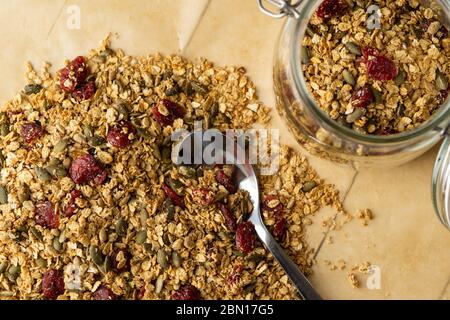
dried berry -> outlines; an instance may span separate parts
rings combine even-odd
[[[63,90],[70,93],[74,92],[87,78],[89,74],[89,71],[86,64],[84,56],[79,56],[69,63],[68,66],[60,71],[60,85]]]
[[[69,170],[69,174],[73,181],[77,184],[84,184],[93,181],[97,185],[101,184],[105,181],[107,174],[103,167],[98,163],[92,155],[87,154],[77,158],[73,161]]]
[[[227,279],[228,284],[231,286],[236,285],[234,284],[238,283],[241,278],[243,270],[243,266],[240,264],[239,264],[235,266],[229,275]]]
[[[172,294],[171,299],[174,300],[201,300],[201,295],[199,290],[195,287],[191,285],[187,285],[183,286]]]
[[[428,30],[432,22],[432,21],[428,19],[424,19],[420,24],[420,30],[422,33],[426,33]]]
[[[125,148],[132,144],[132,141],[136,132],[136,128],[132,124],[132,123],[128,121],[122,120],[112,128],[108,132],[107,137],[107,141],[112,145],[118,148]]]
[[[137,290],[136,295],[136,299],[139,300],[143,300],[143,299],[145,295],[146,289],[145,291],[145,286],[142,286],[141,288]]]
[[[166,195],[172,202],[174,204],[182,208],[185,208],[185,204],[184,199],[183,197],[179,196],[168,186],[164,183],[163,183],[162,187]]]
[[[171,126],[176,118],[181,118],[185,115],[185,111],[182,106],[170,100],[166,99],[161,99],[157,105],[152,108],[152,112],[156,120],[160,125],[165,126]]]
[[[446,39],[447,38],[449,34],[448,30],[445,26],[441,26],[441,28],[436,32],[435,37],[440,40]]]
[[[35,220],[36,224],[46,228],[53,229],[55,229],[59,227],[59,217],[57,214],[53,204],[52,203],[48,201],[43,201],[45,202],[40,202],[36,204],[35,209]]]
[[[64,278],[62,272],[55,269],[48,269],[44,274],[42,280],[42,292],[44,296],[48,299],[55,300],[58,296],[63,294],[65,290],[64,287]]]
[[[228,230],[234,232],[236,232],[237,226],[237,220],[235,216],[231,211],[227,205],[223,203],[217,203],[217,205],[221,212],[225,220],[225,224]]]
[[[197,188],[192,191],[193,197],[194,202],[201,204],[199,205],[207,206],[211,204],[215,201],[214,193],[210,190],[205,188]]]
[[[436,99],[436,101],[438,105],[439,106],[443,105],[447,98],[449,94],[448,90],[441,90],[437,96]]]
[[[393,61],[388,58],[381,55],[378,50],[372,47],[364,47],[363,50],[363,61],[366,66],[367,71],[370,77],[375,80],[384,81],[392,80],[398,75],[398,70]]]
[[[26,123],[21,126],[21,135],[25,142],[29,144],[33,142],[41,137],[45,134],[45,131],[39,123],[35,122],[36,123]]]
[[[237,190],[232,178],[225,173],[224,170],[218,170],[215,175],[215,178],[218,183],[224,186],[227,191],[231,194],[235,193]]]
[[[262,210],[273,214],[275,221],[274,227],[272,232],[275,237],[279,238],[283,237],[286,231],[286,220],[284,216],[284,205],[280,202],[275,206],[270,203],[279,199],[274,195],[267,195],[264,200],[262,206]]]
[[[130,256],[127,250],[121,249],[116,249],[111,255],[111,267],[115,272],[120,273],[128,271],[131,269],[130,258]]]
[[[236,244],[238,249],[243,253],[247,254],[253,251],[254,247],[255,247],[256,241],[254,225],[249,221],[245,222],[241,222],[237,227],[236,234]]]
[[[75,202],[77,198],[81,197],[82,193],[78,190],[74,190],[70,193],[70,197],[69,200],[65,209],[65,216],[67,217],[71,217],[75,212],[78,208],[78,207]]]
[[[96,91],[96,87],[94,79],[78,86],[73,92],[73,96],[78,102],[82,102],[83,101],[88,100],[94,95]]]
[[[324,0],[319,7],[317,11],[317,15],[322,18],[326,20],[336,16],[343,15],[346,10],[348,7],[347,3],[343,0]]]
[[[367,85],[362,88],[359,89],[353,93],[351,100],[352,105],[356,108],[365,108],[369,105],[374,101],[374,96],[370,86]]]
[[[100,285],[96,291],[94,292],[93,297],[96,300],[116,300],[118,299],[116,295],[110,288],[104,285]]]

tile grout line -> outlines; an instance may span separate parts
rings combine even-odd
[[[188,40],[184,47],[179,49],[181,49],[181,54],[183,55],[189,46],[191,42],[193,37],[202,21],[211,3],[211,0],[208,0],[208,1],[203,10],[196,24],[194,29],[190,35]]]

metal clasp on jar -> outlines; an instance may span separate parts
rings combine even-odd
[[[298,13],[297,8],[300,4],[302,0],[298,0],[294,2],[293,0],[257,0],[260,10],[267,15],[273,18],[279,19],[288,16],[298,19],[300,16],[299,11]],[[267,7],[268,3],[276,8],[271,9]]]

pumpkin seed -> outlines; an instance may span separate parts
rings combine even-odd
[[[229,193],[227,191],[223,190],[219,190],[215,196],[215,202],[220,202],[225,199],[228,195]]]
[[[0,204],[4,204],[8,203],[8,197],[6,188],[4,186],[0,186]]]
[[[157,144],[153,143],[150,145],[152,149],[152,153],[153,155],[156,159],[160,160],[162,159],[161,155],[160,150]]]
[[[300,52],[301,62],[304,64],[308,64],[310,61],[310,53],[308,48],[304,46],[302,46]]]
[[[406,72],[402,69],[401,68],[398,73],[394,80],[397,86],[401,86],[405,81],[407,76]]]
[[[51,166],[47,166],[46,169],[53,177],[58,178],[66,177],[67,175],[67,171],[64,167],[55,165],[49,165]]]
[[[171,148],[165,147],[162,150],[161,157],[162,155],[162,161],[167,164],[171,163]]]
[[[381,104],[383,101],[382,96],[382,92],[378,90],[372,86],[371,89],[372,92],[375,100],[376,104]]]
[[[402,104],[400,104],[397,108],[396,113],[397,117],[403,117],[404,115],[404,114],[406,107]]]
[[[256,282],[251,282],[251,283],[245,286],[244,286],[243,290],[245,294],[247,294],[254,291],[256,288]]]
[[[151,139],[153,136],[145,129],[138,127],[136,127],[136,128],[138,135],[145,139]]]
[[[207,89],[202,85],[199,83],[195,81],[191,81],[191,86],[194,91],[203,95],[208,93]]]
[[[447,90],[448,86],[448,81],[447,77],[442,73],[443,72],[437,71],[436,76],[436,85],[439,90]]]
[[[29,84],[24,87],[24,93],[27,95],[35,94],[39,93],[42,89],[42,86],[38,84]]]
[[[102,255],[97,246],[93,245],[91,245],[89,249],[89,253],[91,258],[94,262],[96,265],[100,266],[103,264],[104,260]]]
[[[3,168],[6,160],[2,152],[0,150],[0,168]]]
[[[172,262],[173,266],[177,268],[181,267],[182,263],[182,259],[180,255],[179,256],[178,252],[174,251],[172,253]]]
[[[161,268],[164,270],[168,269],[169,265],[169,263],[166,252],[162,249],[159,249],[157,253],[157,261]]]
[[[52,166],[57,166],[61,164],[61,160],[57,159],[59,158],[52,157],[49,162],[49,165]]]
[[[240,257],[244,257],[245,255],[245,254],[238,250],[234,249],[232,251],[233,255],[239,256]]]
[[[310,26],[307,26],[306,30],[306,34],[311,37],[313,37],[315,34],[313,30],[312,30]]]
[[[167,219],[168,221],[172,221],[174,219],[175,213],[175,208],[172,202],[169,198],[167,198],[164,203],[164,208],[167,215]]]
[[[111,269],[112,265],[112,261],[111,257],[107,256],[106,256],[103,263],[102,268],[105,273],[109,272]]]
[[[354,77],[352,73],[349,70],[345,69],[342,74],[345,81],[352,86],[355,86],[356,82]]]
[[[147,239],[147,232],[146,230],[143,230],[139,231],[136,235],[136,243],[141,244],[145,243]]]
[[[68,145],[68,141],[64,139],[63,139],[60,141],[54,146],[53,151],[53,152],[57,153],[61,153],[65,151]]]
[[[120,236],[125,236],[127,233],[128,225],[127,221],[120,217],[116,224],[115,229],[116,227],[116,233]]]
[[[16,279],[18,275],[19,275],[21,271],[21,267],[19,266],[17,266],[11,265],[8,270],[8,273],[11,275],[16,276],[15,279]]]
[[[107,242],[109,238],[108,233],[106,229],[107,228],[102,228],[100,231],[99,235],[99,239],[102,243]]]
[[[180,174],[186,177],[191,179],[196,178],[197,174],[196,175],[196,170],[194,168],[185,166],[180,166],[179,169]]]
[[[114,53],[110,48],[105,48],[105,50],[104,50],[100,53],[100,57],[101,56],[104,58],[106,58],[110,56]]]
[[[10,132],[10,127],[9,123],[1,123],[0,126],[0,135],[4,137],[5,136],[9,134]]]
[[[30,230],[31,234],[37,239],[41,241],[43,240],[43,238],[42,234],[37,228],[33,227],[31,227]]]
[[[155,285],[155,293],[157,294],[161,293],[162,290],[164,285],[164,279],[162,275],[160,275],[157,279]]]
[[[54,237],[53,241],[52,245],[53,243],[53,248],[58,252],[62,252],[63,250],[63,244],[60,242],[59,237]]]
[[[250,256],[247,259],[248,261],[253,262],[257,265],[258,264],[265,259],[265,256],[260,254],[254,254]]]
[[[0,263],[0,274],[4,273],[7,269],[9,264],[8,261],[4,261]]]
[[[145,208],[142,208],[140,212],[140,220],[142,228],[146,228],[147,224],[148,214]]]
[[[22,203],[29,200],[31,192],[28,186],[29,185],[23,184],[19,187],[18,192],[18,198],[20,202],[21,203]]]
[[[97,135],[94,135],[93,137],[89,139],[89,145],[93,147],[97,147],[102,145],[106,142],[105,139]]]
[[[360,48],[359,45],[353,42],[347,42],[345,45],[346,49],[351,53],[360,56],[362,53]]]
[[[347,35],[347,32],[345,31],[338,30],[334,35],[334,36],[337,40],[341,40],[343,37]]]
[[[89,139],[90,138],[92,138],[94,134],[93,133],[93,129],[91,125],[89,124],[87,124],[83,126],[83,133],[85,137]]]
[[[36,260],[36,264],[41,268],[46,268],[47,266],[47,260],[39,256]]]
[[[124,119],[128,119],[129,118],[129,114],[128,109],[126,103],[122,102],[121,102],[114,105],[114,109],[116,109],[119,114],[123,116]]]
[[[165,181],[166,184],[179,196],[183,196],[183,192],[182,189],[184,186],[180,181],[173,179],[170,177],[168,177]]]
[[[318,184],[314,181],[309,181],[305,182],[305,183],[302,188],[302,191],[306,193],[312,191],[317,185]]]
[[[350,114],[346,116],[346,122],[349,123],[353,123],[359,119],[365,114],[365,110],[361,108],[355,108],[355,110]]]
[[[38,179],[44,182],[47,182],[51,180],[52,178],[49,172],[43,168],[39,167],[36,167],[35,170],[36,175]]]
[[[165,93],[165,95],[169,97],[172,96],[173,96],[179,93],[180,89],[179,89],[178,85],[174,84],[166,88]]]

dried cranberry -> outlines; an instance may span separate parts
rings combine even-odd
[[[237,190],[232,178],[225,173],[224,170],[218,170],[215,175],[215,178],[218,183],[224,186],[227,191],[231,194],[235,193]]]
[[[239,265],[235,266],[230,274],[227,279],[228,284],[232,286],[233,285],[237,283],[240,279],[242,275],[243,267],[240,263]]]
[[[103,183],[106,178],[107,173],[104,169],[95,159],[91,154],[87,154],[77,158],[73,161],[69,170],[69,174],[73,181],[77,184],[82,184],[87,183],[93,180],[95,184],[99,185]]]
[[[44,201],[46,202],[40,202],[36,204],[35,209],[35,220],[36,224],[46,228],[53,229],[55,229],[59,227],[59,217],[57,214],[53,204],[49,201]]]
[[[70,93],[74,92],[76,88],[84,82],[89,75],[89,71],[86,64],[84,56],[78,56],[74,60],[70,62],[68,66],[60,71],[60,85],[63,90]]]
[[[235,216],[231,211],[227,205],[223,203],[217,203],[217,205],[219,208],[221,212],[224,217],[226,226],[229,231],[236,232],[237,226],[237,220]]]
[[[437,96],[436,99],[436,101],[438,105],[439,106],[443,105],[447,98],[449,94],[450,93],[446,90],[441,90]]]
[[[172,202],[176,205],[182,208],[185,208],[185,204],[184,199],[183,197],[179,196],[168,186],[164,183],[163,183],[162,187],[167,197],[169,197]]]
[[[94,95],[96,91],[96,87],[95,82],[94,80],[91,80],[87,82],[82,84],[76,88],[73,92],[73,97],[79,102],[83,101],[88,100]]]
[[[132,144],[132,140],[130,135],[136,135],[136,130],[132,123],[128,121],[122,120],[112,128],[108,132],[107,137],[107,141],[112,145],[118,148],[125,148]]]
[[[55,269],[48,269],[44,274],[42,280],[42,291],[44,296],[48,299],[55,300],[58,296],[63,294],[65,290],[64,279],[62,272]]]
[[[129,252],[123,249],[116,249],[111,255],[111,267],[115,272],[120,273],[124,272],[129,271],[131,267],[130,262],[130,257]],[[120,268],[119,265],[118,254],[122,253],[124,260],[125,258],[125,262]]]
[[[143,300],[143,299],[145,295],[146,289],[145,291],[145,286],[142,286],[141,288],[137,290],[136,295],[136,299],[139,300]]]
[[[426,33],[428,31],[429,27],[430,26],[432,21],[428,19],[424,19],[420,24],[420,30],[424,33]]]
[[[35,122],[36,123],[26,123],[21,126],[21,135],[25,142],[29,143],[29,144],[43,136],[45,133],[45,131],[40,124]]]
[[[246,221],[248,222],[242,222],[237,226],[236,235],[236,244],[238,249],[242,252],[247,254],[251,252],[254,248],[256,243],[256,240],[254,226],[250,221]]]
[[[204,206],[207,206],[211,204],[216,200],[212,191],[205,188],[198,188],[193,190],[193,197],[194,201]]]
[[[353,93],[351,100],[352,105],[356,108],[365,108],[369,105],[374,101],[374,96],[371,88],[367,85],[362,88],[359,89]]]
[[[279,238],[283,237],[286,231],[286,220],[284,217],[284,207],[281,203],[281,201],[277,206],[273,207],[269,207],[269,203],[274,200],[278,200],[278,198],[274,195],[267,195],[264,200],[262,207],[263,210],[274,214],[275,223],[274,226],[273,231],[273,235],[278,238]]]
[[[183,286],[172,294],[171,299],[174,300],[201,300],[201,295],[199,290],[195,287],[191,285],[187,285]]]
[[[274,207],[269,206],[270,202],[276,200],[278,200],[278,197],[275,195],[269,195],[265,196],[262,206],[262,209],[265,211],[277,214],[279,214],[283,213],[284,208],[281,202],[276,206]]]
[[[110,288],[104,285],[100,285],[96,291],[94,292],[93,297],[96,300],[117,300],[117,296],[114,293]]]
[[[317,15],[322,18],[326,20],[339,15],[342,15],[348,7],[346,2],[343,0],[324,0],[319,7],[317,11]]]
[[[438,38],[440,40],[442,40],[448,37],[449,33],[447,28],[444,26],[443,26],[436,32],[435,37]]]
[[[278,238],[282,238],[286,232],[286,220],[283,216],[276,218],[273,230],[273,235]]]
[[[376,80],[382,81],[386,81],[394,79],[398,75],[398,70],[393,61],[386,57],[380,55],[378,50],[372,47],[364,47],[363,50],[364,63],[366,66],[367,71],[370,77]]]
[[[160,125],[165,126],[171,126],[175,119],[184,117],[185,111],[181,105],[170,100],[166,99],[161,99],[157,105],[152,108],[152,112],[156,120]],[[159,107],[167,109],[167,116],[161,113]]]
[[[77,198],[81,197],[82,193],[78,190],[74,190],[70,193],[70,197],[69,200],[65,209],[65,216],[67,217],[71,217],[75,212],[78,208],[78,207],[75,202]]]

